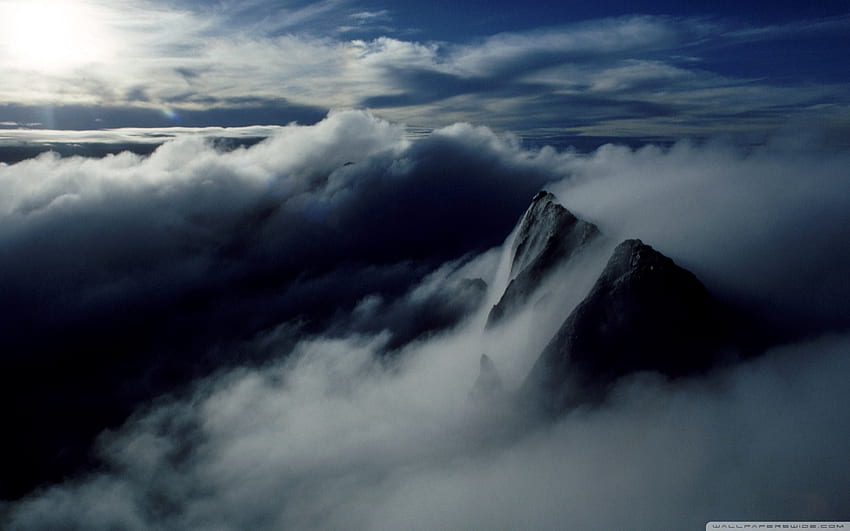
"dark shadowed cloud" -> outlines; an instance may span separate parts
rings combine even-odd
[[[3,279],[0,283],[5,403],[22,425],[19,436],[6,441],[19,453],[17,474],[32,477],[38,460],[46,473],[77,457],[78,446],[63,452],[51,442],[56,431],[88,433],[101,423],[119,421],[129,405],[218,366],[241,359],[233,345],[278,322],[301,320],[308,331],[333,318],[336,312],[350,312],[361,298],[374,294],[392,303],[415,281],[439,265],[499,244],[536,190],[555,177],[545,160],[531,156],[488,130],[461,125],[442,130],[411,145],[402,129],[358,111],[333,114],[317,125],[280,128],[272,137],[251,147],[222,152],[202,137],[189,135],[164,144],[147,158],[127,152],[102,159],[60,158],[53,153],[0,168],[6,193],[0,204]],[[459,313],[451,305],[469,306],[464,299],[442,303],[438,296],[410,315],[436,314],[434,325],[400,322],[394,326],[404,340],[413,339],[417,332],[451,323]],[[28,453],[35,432],[48,448]],[[67,418],[85,412],[86,422],[65,426]]]

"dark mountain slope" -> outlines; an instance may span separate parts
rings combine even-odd
[[[600,401],[619,378],[640,371],[655,371],[668,376],[683,376],[706,370],[719,361],[721,346],[729,339],[718,304],[694,275],[639,240],[626,240],[617,247],[590,293],[568,317],[536,362],[523,386],[523,393],[537,396],[545,411],[556,413],[580,403]]]

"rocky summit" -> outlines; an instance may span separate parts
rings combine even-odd
[[[680,267],[672,260],[639,240],[631,239],[623,242],[616,247],[605,268],[588,295],[569,315],[534,365],[524,385],[524,392],[536,395],[545,411],[558,412],[580,403],[596,402],[604,398],[611,386],[623,376],[642,371],[652,371],[669,376],[683,376],[706,370],[714,364],[725,335],[720,321],[717,303],[698,279],[690,272]]]
[[[599,235],[599,230],[595,225],[579,219],[558,203],[555,195],[542,190],[533,199],[522,219],[513,246],[513,256],[509,283],[503,295],[488,315],[488,326],[495,325],[525,304],[542,283],[561,265]]]
[[[674,378],[703,372],[725,361],[734,349],[732,328],[721,305],[694,274],[678,265],[670,258],[638,239],[629,239],[617,245],[586,297],[566,315],[563,322],[537,359],[521,387],[520,394],[548,413],[559,413],[579,404],[598,403],[604,400],[615,383],[626,376],[646,371]],[[541,291],[543,284],[601,234],[595,225],[579,219],[558,203],[554,195],[545,191],[537,194],[519,223],[514,241],[509,284],[489,314],[487,325],[493,327],[530,302],[533,295]]]

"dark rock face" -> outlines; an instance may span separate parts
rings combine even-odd
[[[588,296],[569,316],[538,359],[523,386],[523,394],[538,397],[544,410],[555,414],[577,404],[601,401],[614,383],[623,376],[640,371],[655,371],[671,377],[693,374],[710,368],[716,360],[716,353],[724,338],[717,304],[697,278],[665,256],[638,240],[626,240],[618,246]]]
[[[548,192],[542,191],[537,194],[523,217],[514,245],[514,251],[511,272],[512,279],[498,303],[492,309],[488,317],[487,326],[496,324],[526,303],[534,292],[552,272],[589,242],[599,235],[598,227],[577,218],[561,205],[557,204],[555,196]]]

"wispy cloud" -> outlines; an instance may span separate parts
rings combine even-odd
[[[387,20],[391,19],[389,10],[384,9],[377,11],[362,11],[350,14],[351,18],[358,21],[367,22],[377,20]]]
[[[386,9],[382,9],[377,11],[360,11],[349,14],[350,23],[337,27],[337,31],[342,34],[361,33],[368,32],[372,33],[377,32],[386,33],[395,33],[396,29],[389,25],[393,19],[390,11]]]
[[[747,40],[756,40],[793,37],[804,37],[845,34],[850,28],[850,15],[844,15],[825,18],[803,19],[788,23],[755,27],[744,27],[731,30],[726,34],[736,39]]]
[[[636,132],[632,122],[642,124],[644,134],[711,133],[722,119],[732,128],[771,128],[792,115],[819,112],[816,106],[830,100],[832,115],[848,115],[848,100],[844,88],[823,83],[781,87],[759,77],[741,78],[701,69],[700,54],[721,44],[780,38],[790,32],[832,32],[848,23],[843,17],[784,27],[740,28],[713,21],[656,16],[633,16],[598,20],[525,32],[503,33],[465,44],[410,40],[389,36],[359,40],[340,39],[340,29],[384,26],[392,17],[386,10],[357,10],[342,0],[331,0],[305,6],[275,6],[259,1],[249,3],[223,2],[209,9],[188,2],[177,8],[158,3],[94,3],[110,52],[94,63],[80,65],[71,72],[37,72],[0,63],[4,83],[0,90],[0,102],[23,104],[132,105],[157,109],[177,105],[199,109],[233,106],[239,97],[273,101],[284,98],[291,103],[322,108],[373,107],[383,116],[436,127],[464,118],[515,130],[529,130],[533,121],[522,116],[561,116],[561,126],[596,132]],[[597,102],[588,113],[581,102]],[[632,112],[628,109],[654,109],[664,112]]]

